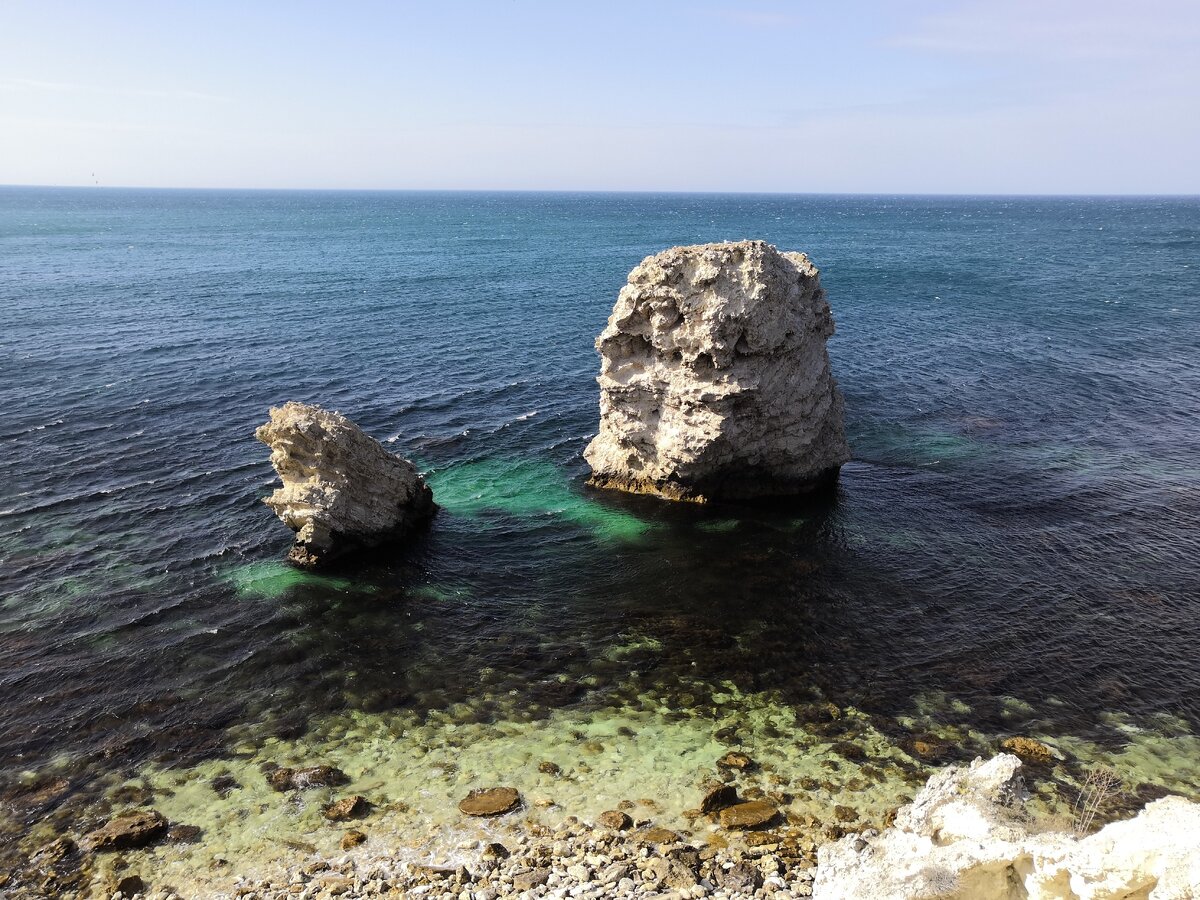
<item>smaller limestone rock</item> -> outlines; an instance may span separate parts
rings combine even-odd
[[[392,454],[343,415],[309,405],[291,402],[270,410],[270,420],[255,431],[256,438],[271,448],[271,461],[283,485],[264,501],[297,536],[287,559],[302,568],[315,568],[353,550],[377,546],[404,537],[432,515],[436,509],[430,490],[411,463]]]
[[[778,809],[768,801],[762,800],[754,800],[735,805],[721,810],[719,814],[719,819],[721,826],[727,829],[748,829],[762,827],[774,821],[778,815]]]
[[[88,848],[95,851],[110,851],[143,847],[165,836],[168,830],[168,822],[161,814],[153,810],[138,810],[125,813],[110,820],[105,826],[88,834],[85,842]]]
[[[341,822],[366,815],[370,809],[370,803],[362,795],[353,795],[353,796],[341,799],[328,805],[324,808],[324,815],[327,820],[334,822]]]
[[[341,840],[340,844],[342,851],[347,851],[364,843],[367,839],[367,835],[360,830],[353,829],[346,831]]]
[[[842,805],[835,805],[834,810],[835,818],[840,822],[851,822],[856,821],[859,817],[858,812],[849,807]]]
[[[550,761],[544,761],[539,764],[538,770],[540,773],[556,777],[562,775],[562,768],[557,764]]]
[[[597,820],[599,824],[607,828],[618,831],[623,831],[629,829],[633,824],[632,818],[625,812],[618,810],[611,810],[603,812],[599,815]]]
[[[495,787],[497,788],[478,789],[471,791],[458,805],[460,811],[466,815],[478,817],[486,817],[500,815],[514,810],[520,803],[520,794],[515,789],[507,787]]]

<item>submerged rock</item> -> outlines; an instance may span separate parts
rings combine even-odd
[[[460,811],[466,815],[481,817],[500,815],[513,810],[520,804],[520,794],[515,789],[507,787],[496,787],[498,788],[477,789],[470,792],[459,804]]]
[[[759,828],[775,821],[779,814],[778,809],[770,802],[763,800],[750,800],[719,810],[719,821],[722,827],[733,830]]]
[[[1035,739],[1021,736],[1007,738],[1000,743],[1002,749],[1017,756],[1025,763],[1048,764],[1054,762],[1054,751],[1045,744]]]
[[[296,535],[288,560],[303,568],[314,568],[348,552],[401,539],[435,512],[431,491],[411,463],[392,454],[343,415],[291,401],[270,411],[270,421],[256,429],[255,437],[271,448],[271,462],[284,484],[264,501]]]
[[[112,818],[106,825],[89,833],[85,840],[86,848],[95,851],[111,851],[142,847],[154,842],[166,835],[168,830],[168,823],[165,817],[155,810],[138,810],[125,813]]]
[[[311,788],[340,786],[348,783],[350,779],[340,770],[330,765],[317,765],[298,769],[290,768],[276,768],[267,774],[268,783],[277,791],[298,790],[306,790]]]
[[[371,804],[362,795],[354,795],[334,802],[325,807],[323,813],[325,818],[330,821],[339,822],[361,817],[367,815],[370,810]]]
[[[835,327],[816,268],[803,253],[781,253],[762,240],[672,248],[644,260],[632,271],[596,344],[602,359],[599,433],[583,454],[594,471],[590,484],[682,500],[739,499],[802,494],[831,483],[850,455],[843,427],[843,400],[832,375],[825,344]]]
[[[1172,796],[1149,803],[1135,819],[1112,823],[1089,837],[1040,831],[1021,807],[1026,796],[1018,772],[1022,764],[1016,756],[1003,753],[988,762],[978,759],[968,767],[951,767],[936,773],[912,803],[898,811],[894,825],[877,835],[852,835],[820,848],[813,896],[819,900],[857,900],[864,897],[886,897],[898,900],[1098,900],[1102,898],[1146,898],[1152,900],[1189,897],[1200,882],[1200,804]]]
[[[755,769],[756,765],[752,758],[746,754],[739,751],[730,751],[722,756],[717,762],[717,766],[720,768],[747,772]]]
[[[719,785],[711,788],[705,793],[699,808],[700,814],[712,814],[738,803],[739,799],[736,789],[730,785]]]
[[[368,837],[362,830],[353,829],[345,832],[340,842],[341,850],[347,851],[362,844],[367,841]]]

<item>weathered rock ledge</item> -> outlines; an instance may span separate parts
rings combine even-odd
[[[352,551],[399,540],[432,515],[436,508],[430,490],[411,463],[392,454],[343,415],[295,401],[270,410],[270,420],[255,431],[256,438],[271,448],[271,462],[284,484],[264,501],[297,536],[287,559],[302,568],[316,568]]]
[[[596,346],[602,358],[599,432],[584,453],[593,470],[591,485],[684,500],[745,499],[803,494],[831,483],[850,454],[843,428],[843,402],[830,368],[825,342],[834,332],[834,324],[817,269],[803,253],[782,253],[761,240],[674,247],[646,259],[632,270]]]
[[[978,759],[968,767],[951,767],[934,775],[912,803],[898,811],[894,825],[883,832],[852,835],[820,848],[813,895],[818,900],[860,900],[867,897],[900,900],[1162,900],[1200,897],[1200,804],[1177,797],[1166,797],[1148,804],[1134,819],[1112,823],[1086,838],[1059,832],[1038,832],[1022,808],[1025,797],[1018,757],[1003,753],[987,762]]]

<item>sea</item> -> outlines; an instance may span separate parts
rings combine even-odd
[[[1198,198],[860,196],[576,193],[218,191],[0,187],[0,839],[2,867],[18,873],[34,849],[61,834],[79,836],[119,809],[141,805],[202,829],[202,840],[150,850],[163,880],[193,887],[254,870],[337,849],[316,794],[285,799],[262,776],[274,765],[335,764],[377,807],[373,845],[444,862],[474,833],[454,805],[470,788],[509,784],[522,792],[530,818],[592,817],[620,802],[645,803],[647,821],[703,837],[706,826],[687,813],[722,753],[739,749],[758,763],[745,790],[773,797],[796,821],[828,822],[833,804],[853,805],[862,822],[880,822],[939,766],[993,754],[1012,735],[1044,741],[1056,760],[1027,778],[1048,816],[1069,803],[1097,765],[1119,773],[1128,810],[1165,791],[1200,798],[1200,207]],[[843,394],[851,453],[834,497],[791,505],[692,505],[590,490],[581,452],[599,425],[595,342],[630,268],[671,245],[751,238],[807,252],[817,265],[838,327],[828,349]],[[262,502],[276,479],[253,429],[289,399],[338,410],[425,473],[441,510],[412,541],[316,575],[283,564],[291,535]]]

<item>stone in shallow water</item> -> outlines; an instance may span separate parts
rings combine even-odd
[[[754,800],[735,805],[721,810],[719,814],[719,819],[721,826],[727,829],[747,829],[765,826],[775,820],[778,815],[778,809],[768,801],[762,800]]]
[[[717,762],[718,767],[740,771],[749,771],[757,767],[751,757],[744,753],[736,751],[731,751],[720,758]]]
[[[131,898],[139,894],[144,893],[146,886],[144,881],[139,875],[129,875],[120,879],[115,886],[115,892],[125,898]]]
[[[610,810],[601,813],[597,819],[598,824],[607,828],[619,831],[622,831],[632,827],[633,821],[627,813],[619,810]]]
[[[184,824],[179,824],[175,825],[171,825],[167,834],[167,841],[171,843],[182,843],[187,844],[199,842],[202,836],[202,830],[199,826]]]
[[[327,820],[336,822],[345,821],[366,815],[370,808],[370,803],[362,795],[355,795],[333,802],[325,807],[323,813]]]
[[[340,846],[343,851],[349,850],[362,844],[367,840],[367,835],[360,830],[353,829],[346,832],[341,839]]]
[[[1054,753],[1046,744],[1028,737],[1017,736],[1008,738],[1001,742],[1001,748],[1015,755],[1025,763],[1046,764],[1052,763],[1054,759]]]
[[[88,849],[99,851],[110,851],[143,847],[165,836],[168,830],[168,822],[161,814],[154,810],[139,810],[122,814],[113,818],[104,826],[88,834],[85,840]]]
[[[268,781],[276,791],[303,790],[319,787],[329,787],[347,784],[350,779],[340,770],[330,765],[318,765],[299,769],[287,768],[279,768],[272,771],[267,775]]]
[[[701,814],[711,814],[738,803],[739,799],[735,788],[730,785],[721,785],[709,789],[701,801],[700,810]]]
[[[459,804],[459,810],[466,815],[480,817],[500,815],[512,811],[520,804],[520,795],[517,790],[507,787],[495,787],[497,788],[478,789],[471,791]]]

